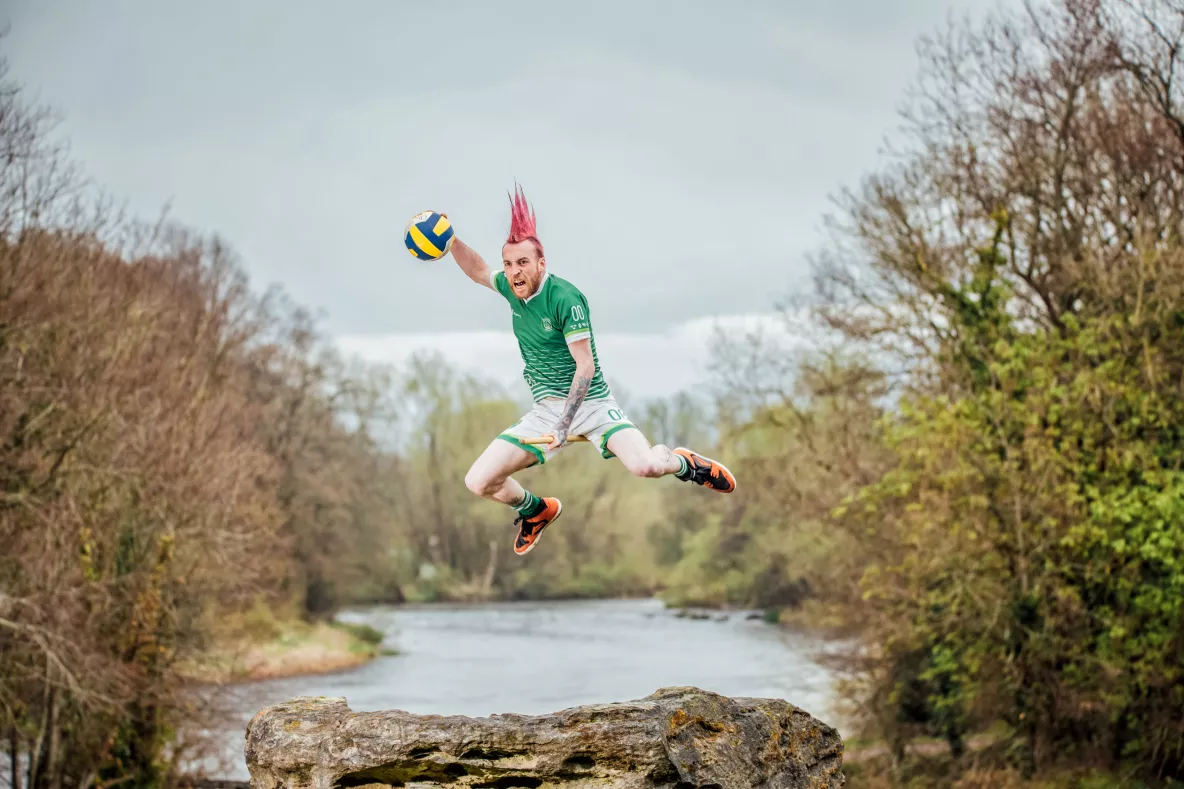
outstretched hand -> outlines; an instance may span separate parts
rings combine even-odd
[[[553,451],[558,449],[564,445],[567,441],[568,433],[566,429],[558,428],[553,432],[552,441],[547,447],[547,451]]]

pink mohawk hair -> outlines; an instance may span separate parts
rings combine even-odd
[[[539,255],[543,257],[543,247],[537,236],[536,219],[533,208],[529,206],[521,186],[515,182],[515,193],[510,197],[511,203],[511,222],[509,234],[506,243],[517,243],[528,240],[533,242]]]

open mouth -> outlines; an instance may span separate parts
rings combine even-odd
[[[517,278],[512,281],[512,285],[515,290],[522,289],[526,287],[526,280],[523,278]]]

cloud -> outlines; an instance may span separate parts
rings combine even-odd
[[[503,325],[496,304],[467,284],[450,263],[422,265],[411,260],[399,243],[406,219],[426,207],[447,210],[466,243],[495,259],[506,231],[505,189],[518,177],[538,209],[553,270],[585,290],[601,327],[636,333],[669,331],[692,316],[772,310],[774,299],[806,288],[806,253],[823,241],[817,228],[829,195],[877,164],[879,142],[897,121],[892,110],[915,64],[911,40],[939,18],[946,0],[788,4],[762,0],[720,12],[715,3],[640,4],[614,0],[575,12],[535,0],[512,4],[455,3],[427,14],[407,14],[395,4],[366,0],[311,10],[275,0],[186,5],[114,0],[96,11],[27,3],[14,22],[14,73],[66,114],[63,128],[95,180],[128,201],[131,211],[152,216],[168,201],[179,219],[226,238],[260,288],[279,282],[299,302],[325,311],[330,332],[472,332]]]
[[[708,383],[711,348],[719,334],[739,343],[758,336],[789,354],[813,346],[814,340],[806,322],[799,317],[770,313],[707,316],[686,321],[660,332],[597,332],[597,350],[603,371],[618,394],[634,399],[649,399],[698,388]],[[402,365],[416,354],[437,353],[453,365],[506,386],[511,392],[524,393],[525,385],[520,378],[522,363],[514,335],[508,331],[437,332],[340,335],[336,342],[344,353],[369,361]]]

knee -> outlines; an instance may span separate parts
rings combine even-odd
[[[501,487],[502,481],[474,469],[470,469],[465,478],[465,486],[473,493],[482,497],[489,497]]]
[[[632,459],[625,463],[627,469],[636,476],[646,478],[655,478],[663,476],[666,472],[662,465],[653,457],[648,455],[643,457]]]
[[[645,465],[635,473],[640,477],[649,478],[658,478],[664,476],[666,472],[658,463],[650,463]]]

